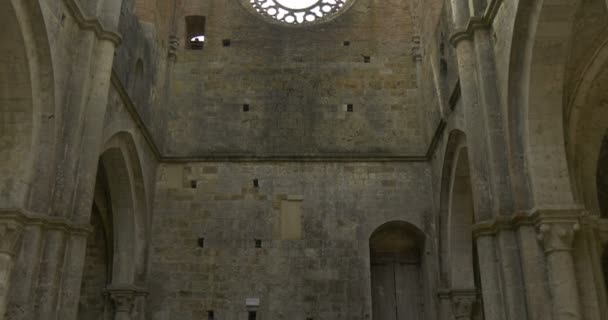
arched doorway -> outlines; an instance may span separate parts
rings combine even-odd
[[[424,294],[421,265],[421,254],[424,244],[422,232],[407,222],[388,222],[377,229],[370,238],[371,277],[372,287],[372,307],[374,320],[423,320],[424,304]]]

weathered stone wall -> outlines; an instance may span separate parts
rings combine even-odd
[[[163,164],[159,169],[155,207],[155,221],[152,233],[150,295],[151,320],[204,318],[213,309],[216,319],[236,320],[246,318],[245,298],[261,298],[259,314],[262,319],[371,319],[370,301],[369,238],[374,229],[389,221],[406,221],[426,231],[431,207],[430,173],[428,165],[423,163],[301,163],[193,163],[189,164]],[[204,238],[204,248],[198,248],[198,238]],[[261,248],[256,248],[255,238],[261,240]],[[258,180],[258,187],[254,187],[254,179]]]
[[[291,155],[366,154],[419,155],[425,152],[428,144],[423,111],[427,106],[418,101],[416,70],[412,55],[412,38],[416,35],[409,1],[391,0],[379,1],[359,0],[344,14],[331,22],[310,28],[291,28],[272,25],[246,11],[237,1],[214,0],[201,4],[186,0],[178,13],[177,34],[182,40],[186,33],[184,17],[190,15],[206,16],[206,42],[203,50],[185,50],[183,41],[179,51],[172,84],[166,151],[169,155],[193,156],[225,154]],[[222,46],[224,38],[232,40],[229,47]],[[353,113],[347,112],[347,104],[353,104]],[[250,112],[243,112],[244,103],[250,106]],[[370,56],[370,63],[364,63],[364,56]]]

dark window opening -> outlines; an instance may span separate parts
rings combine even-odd
[[[256,320],[257,318],[257,312],[255,311],[249,311],[248,314],[248,320]]]
[[[253,185],[256,189],[257,188],[259,187],[259,183],[258,179],[254,179],[253,181]]]
[[[352,104],[347,104],[347,106],[346,111],[349,112],[354,112],[354,105]]]
[[[197,187],[197,182],[196,180],[192,180],[190,183],[192,189],[196,189]]]
[[[186,48],[193,50],[201,50],[204,48],[205,38],[205,28],[206,18],[203,16],[186,16]]]
[[[344,41],[343,44],[343,46],[350,46],[350,41]]]
[[[248,104],[244,104],[243,107],[243,112],[249,112],[250,110],[250,105]]]
[[[213,310],[209,310],[208,312],[207,310],[208,320],[214,320],[214,312]]]
[[[262,240],[260,239],[255,239],[255,248],[262,248]]]
[[[222,41],[222,45],[225,47],[229,47],[231,44],[231,40],[229,39],[223,39]]]
[[[371,61],[371,57],[369,56],[363,56],[364,60],[364,63],[370,63]]]
[[[204,248],[205,243],[205,239],[204,237],[200,237],[197,242],[199,247],[202,248]]]

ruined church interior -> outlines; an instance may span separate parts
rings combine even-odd
[[[0,320],[608,320],[608,0],[0,0]]]

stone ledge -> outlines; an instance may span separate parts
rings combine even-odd
[[[121,35],[116,31],[106,29],[102,24],[98,18],[90,17],[86,16],[83,11],[80,7],[76,0],[64,0],[64,3],[69,10],[81,29],[86,30],[93,31],[99,39],[110,41],[116,46],[119,46],[122,41]]]

